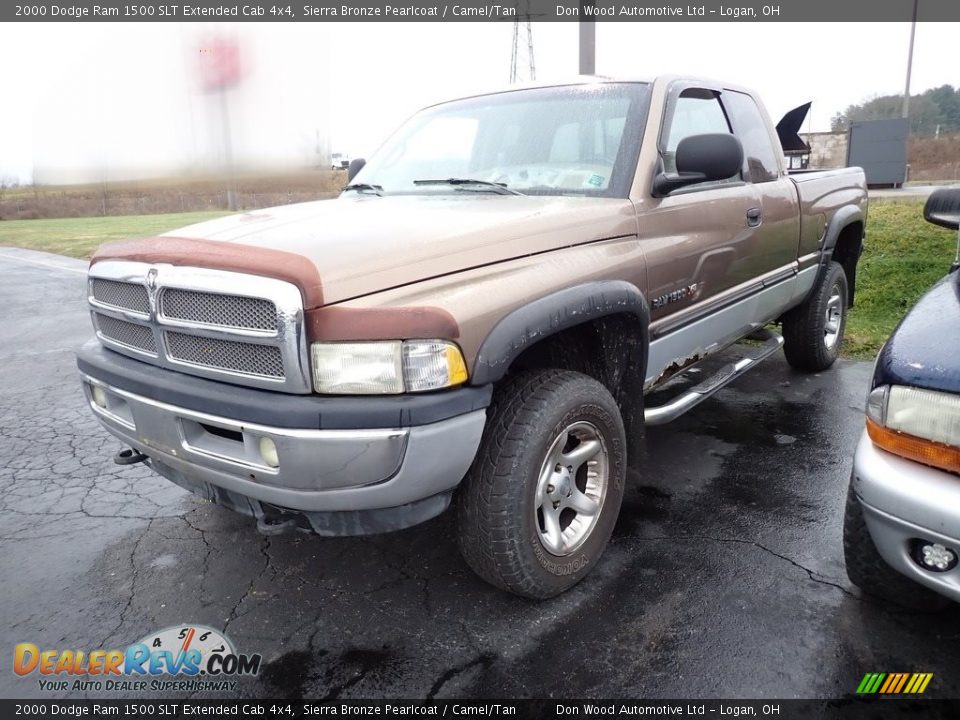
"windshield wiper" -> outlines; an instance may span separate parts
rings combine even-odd
[[[351,191],[351,190],[361,192],[367,191],[372,192],[378,196],[382,196],[383,187],[380,185],[365,183],[352,183],[342,188],[342,192]]]
[[[523,195],[523,193],[508,188],[506,184],[476,179],[464,178],[447,178],[445,179],[433,179],[415,180],[413,185],[438,185],[465,186],[472,185],[481,186],[498,194]]]

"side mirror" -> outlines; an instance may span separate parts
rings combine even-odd
[[[734,135],[722,133],[689,136],[679,142],[675,155],[677,174],[659,173],[654,179],[652,191],[655,197],[662,197],[679,188],[703,182],[725,180],[735,175],[742,169],[743,159],[743,149],[741,143]]]
[[[924,219],[929,222],[949,229],[960,230],[960,186],[939,188],[932,192],[924,205]]]
[[[348,182],[352,181],[354,178],[366,164],[366,160],[362,158],[357,158],[350,161],[348,168]]]

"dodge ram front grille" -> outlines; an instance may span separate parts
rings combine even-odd
[[[148,326],[117,319],[100,313],[95,313],[95,323],[100,335],[104,338],[127,347],[156,355],[157,351],[153,330]]]
[[[273,331],[277,330],[277,311],[274,303],[266,299],[169,288],[165,290],[161,296],[161,314],[167,318],[205,324],[256,330]]]
[[[92,281],[92,295],[99,302],[110,306],[128,310],[145,315],[150,312],[148,292],[146,286],[97,278]]]
[[[284,369],[280,348],[275,346],[225,340],[185,334],[180,332],[166,331],[165,336],[168,357],[174,360],[195,365],[217,368],[243,374],[280,378],[284,378]]]
[[[303,308],[299,290],[288,282],[235,272],[121,261],[102,261],[91,266],[88,297],[98,337],[107,348],[168,369],[243,385],[297,393],[311,393],[309,365],[303,329]]]

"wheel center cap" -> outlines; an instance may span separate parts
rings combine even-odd
[[[571,480],[568,469],[564,468],[557,479],[555,495],[562,498],[565,497],[569,497],[572,493]]]

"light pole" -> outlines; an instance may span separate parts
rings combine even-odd
[[[595,22],[592,15],[586,15],[585,8],[594,6],[596,0],[582,0],[580,8],[579,35],[579,75],[595,75]]]
[[[909,116],[910,88],[915,35],[919,0],[914,0],[912,18],[908,56],[905,87],[902,110],[902,117],[906,120]]]

